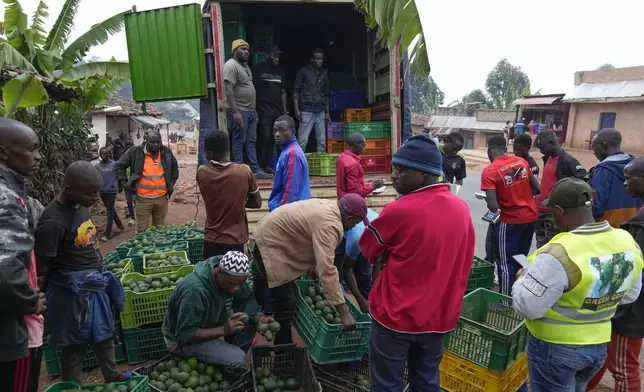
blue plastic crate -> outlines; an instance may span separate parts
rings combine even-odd
[[[355,108],[364,108],[365,97],[366,97],[364,92],[346,93],[336,93],[332,92],[330,95],[330,110],[343,110]]]

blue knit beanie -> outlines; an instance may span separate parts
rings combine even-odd
[[[439,148],[433,139],[423,134],[410,137],[394,154],[392,160],[392,164],[408,167],[429,173],[438,176],[442,176],[442,157]]]

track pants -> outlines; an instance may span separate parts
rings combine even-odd
[[[494,239],[495,243],[494,252],[494,261],[496,265],[499,280],[500,292],[505,295],[511,296],[512,288],[517,272],[522,268],[520,264],[514,260],[512,256],[520,254],[527,256],[530,250],[535,227],[535,223],[521,224],[512,224],[500,222],[495,225]]]
[[[618,334],[616,332],[612,332],[611,340],[608,345],[606,363],[590,382],[587,390],[590,391],[598,386],[607,369],[611,372],[615,381],[614,392],[641,392],[642,388],[640,373],[640,365],[639,358],[642,347],[643,338],[628,338]]]
[[[3,392],[37,392],[39,384],[39,378],[42,359],[42,347],[29,348],[29,356],[14,361],[6,362],[0,362],[0,390]]]

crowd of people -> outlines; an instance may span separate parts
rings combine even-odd
[[[241,38],[232,42],[232,58],[225,63],[222,72],[228,107],[226,111],[227,126],[232,139],[232,162],[247,163],[256,179],[270,179],[274,176],[273,155],[275,142],[281,145],[274,137],[274,125],[279,117],[288,114],[287,89],[289,85],[285,71],[280,66],[280,58],[282,51],[275,45],[269,45],[266,62],[255,64],[251,68],[248,64],[250,57],[250,45]],[[297,142],[302,150],[306,150],[311,131],[315,128],[316,152],[326,152],[326,125],[330,120],[329,95],[329,79],[327,71],[323,68],[324,60],[324,52],[320,49],[314,49],[311,54],[310,63],[299,70],[295,76],[292,87],[294,116],[299,122],[297,133]],[[284,142],[289,143],[291,138]]]
[[[206,209],[204,260],[196,264],[194,273],[179,281],[170,298],[162,329],[168,351],[182,357],[194,357],[212,365],[244,367],[258,325],[276,321],[281,326],[275,335],[275,344],[291,343],[295,306],[295,281],[303,275],[319,280],[329,306],[336,308],[343,330],[352,331],[357,324],[345,301],[343,284],[352,292],[360,309],[372,315],[369,350],[372,391],[402,391],[406,372],[411,391],[438,391],[444,335],[456,327],[474,256],[475,232],[469,207],[453,190],[466,178],[462,136],[452,133],[441,145],[426,135],[412,136],[393,154],[391,180],[399,197],[378,213],[368,208],[367,198],[384,185],[383,179],[367,184],[359,159],[366,142],[360,133],[348,136],[348,149],[337,159],[337,200],[311,198],[307,163],[295,133],[295,119],[283,114],[273,121],[273,135],[281,151],[269,200],[269,212],[249,234],[246,208],[261,208],[263,202],[252,167],[232,160],[229,133],[216,130],[205,136],[204,149],[208,162],[197,169],[197,181]],[[622,153],[620,132],[605,128],[593,139],[592,148],[600,163],[587,172],[571,154],[562,149],[554,132],[516,136],[514,154],[509,156],[504,136],[490,138],[487,151],[491,163],[480,176],[489,209],[500,217],[488,230],[488,259],[496,263],[500,293],[512,297],[515,310],[525,318],[530,335],[527,350],[531,391],[578,391],[595,388],[607,368],[614,375],[617,391],[640,391],[639,359],[644,331],[642,287],[644,215],[640,210],[644,193],[644,159]],[[143,232],[150,224],[163,225],[173,187],[179,175],[177,162],[157,131],[149,131],[142,145],[129,147],[115,163],[107,150],[101,151],[101,163],[73,162],[65,171],[63,190],[46,208],[27,196],[27,179],[39,168],[39,137],[26,124],[0,118],[0,231],[4,239],[0,248],[0,284],[3,317],[0,321],[0,389],[15,392],[36,391],[45,335],[51,347],[61,348],[61,378],[83,384],[82,359],[91,344],[106,382],[127,380],[132,374],[118,370],[114,356],[115,315],[123,309],[124,294],[118,278],[104,269],[97,230],[87,209],[100,199],[112,206],[115,193],[125,189],[136,196],[136,229]],[[545,160],[541,173],[529,153],[534,143]],[[265,313],[270,298],[274,305],[271,317]],[[539,249],[529,255],[534,235]]]

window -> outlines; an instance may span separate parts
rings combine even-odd
[[[615,128],[616,117],[616,113],[606,112],[602,112],[604,113],[600,113],[599,123],[598,130],[599,130],[607,128]]]

